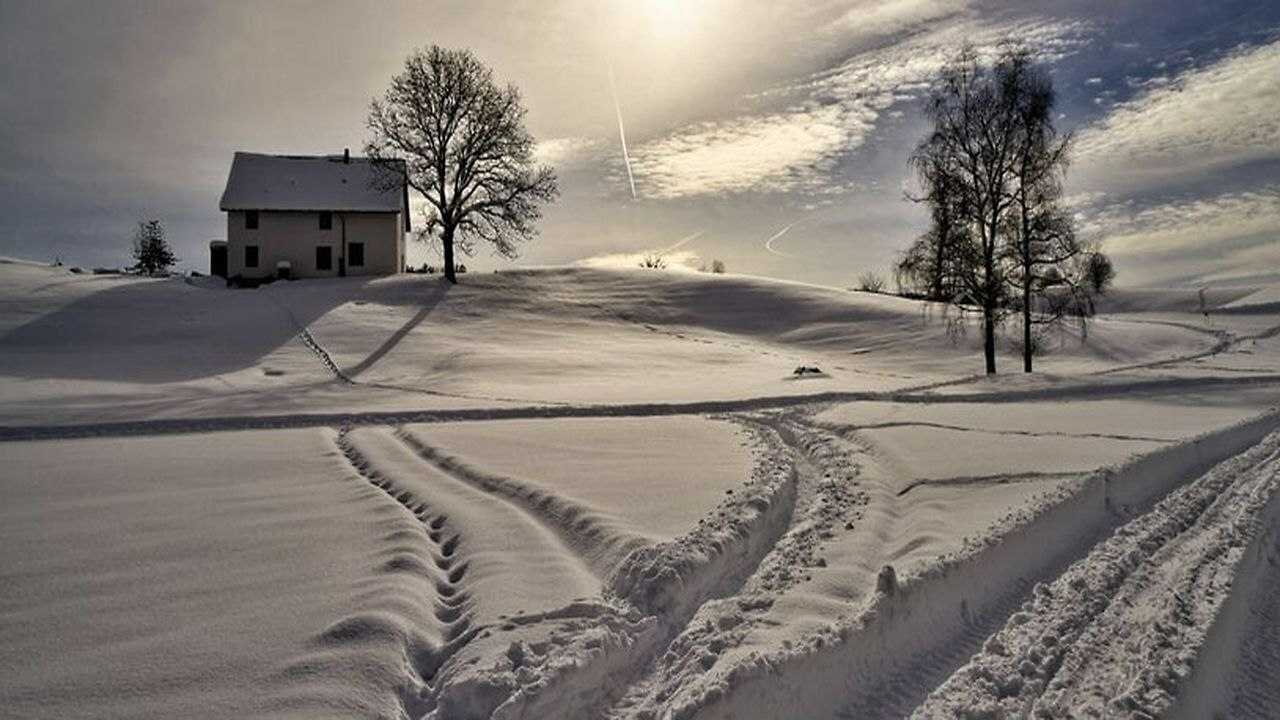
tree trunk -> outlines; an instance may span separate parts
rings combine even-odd
[[[984,341],[984,352],[987,375],[996,375],[995,332],[995,310],[988,301],[984,306],[983,313]]]
[[[1026,199],[1025,180],[1023,180],[1024,188],[1020,196],[1020,244],[1022,280],[1022,293],[1023,347],[1024,373],[1032,372],[1033,354],[1031,322],[1032,284],[1033,263],[1031,255],[1030,222]]]
[[[1033,355],[1031,323],[1031,284],[1029,280],[1024,280],[1023,287],[1023,341],[1024,373],[1032,373]]]
[[[930,289],[931,299],[939,301],[944,300],[943,281],[943,268],[945,260],[945,256],[946,244],[949,239],[948,229],[945,226],[939,229],[935,259],[935,265],[933,269],[932,287]]]
[[[457,283],[454,261],[454,228],[446,226],[442,234],[442,240],[444,260],[444,274],[447,280],[451,283]]]

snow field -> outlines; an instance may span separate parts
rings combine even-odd
[[[696,415],[643,418],[616,418],[603,423],[596,419],[516,420],[454,424],[409,425],[408,430],[444,455],[466,459],[479,471],[521,480],[545,495],[572,498],[631,533],[655,541],[666,541],[686,532],[725,496],[751,475],[754,459],[742,449],[755,445],[742,428],[730,422],[710,422]],[[539,496],[530,501],[544,502]]]
[[[287,413],[346,413],[496,408],[515,405],[692,403],[831,393],[885,393],[961,379],[981,370],[976,331],[952,341],[940,312],[903,299],[746,277],[571,269],[528,270],[470,277],[458,287],[420,276],[277,283],[254,290],[228,290],[209,277],[194,282],[72,275],[59,268],[9,264],[0,267],[0,387],[5,394],[0,423],[11,426],[179,418],[244,417]],[[1182,327],[1134,322],[1120,317],[1096,322],[1085,344],[1067,332],[1040,362],[1050,372],[1093,371],[1202,353],[1216,346],[1217,336]],[[823,367],[826,376],[796,380],[790,371],[800,364]],[[338,382],[334,370],[354,383]]]
[[[25,716],[537,718],[900,717],[955,701],[994,710],[1037,706],[1063,714],[1120,707],[1265,716],[1280,694],[1267,675],[1274,658],[1274,511],[1258,509],[1276,465],[1251,453],[1232,461],[1237,479],[1209,467],[1260,442],[1280,421],[1258,413],[1280,402],[1277,319],[1244,291],[1211,292],[1212,317],[1201,318],[1195,293],[1118,293],[1111,316],[1091,325],[1087,344],[1070,329],[1052,339],[1035,375],[978,378],[977,331],[949,339],[940,310],[896,298],[745,277],[548,269],[469,277],[458,287],[419,277],[279,283],[251,291],[226,291],[216,283],[77,277],[47,267],[0,265],[0,429],[3,564],[0,591],[0,705]],[[961,669],[1000,632],[1028,663],[990,659],[1000,690]],[[1024,625],[1077,632],[1078,652],[1015,634]],[[1078,590],[1078,578],[1100,603],[1052,604]],[[1135,670],[1148,643],[1163,643],[1149,673]],[[793,378],[795,365],[823,367],[821,377]]]
[[[253,716],[339,718],[360,714],[391,716],[398,712],[407,641],[418,634],[419,599],[430,589],[423,577],[396,568],[428,559],[401,538],[415,531],[410,519],[386,505],[375,491],[351,478],[323,429],[268,433],[225,433],[154,438],[0,444],[0,627],[5,628],[0,646],[0,714],[16,717],[240,718]]]

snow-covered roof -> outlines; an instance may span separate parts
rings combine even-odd
[[[367,158],[353,157],[347,159],[342,155],[315,156],[277,155],[236,152],[220,205],[223,211],[238,210],[342,211],[355,212],[393,212],[407,209],[407,192],[402,173],[390,172],[377,166]]]

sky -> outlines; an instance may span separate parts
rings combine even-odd
[[[0,254],[90,267],[125,265],[138,218],[161,218],[184,268],[206,270],[208,241],[226,236],[218,203],[235,150],[321,155],[364,146],[369,105],[417,46],[468,47],[522,93],[541,160],[556,166],[562,192],[514,263],[482,250],[466,263],[479,272],[519,265],[626,265],[655,250],[688,267],[722,259],[728,270],[847,287],[868,270],[887,274],[895,256],[926,228],[927,211],[905,198],[913,183],[906,160],[924,133],[921,99],[947,58],[965,41],[987,50],[1008,38],[1028,45],[1051,72],[1058,95],[1058,127],[1075,135],[1067,191],[1079,233],[1112,254],[1121,286],[1243,284],[1280,281],[1280,4],[1271,0],[1033,0],[1025,2],[914,0],[387,0],[371,3],[268,0],[264,2],[0,1]],[[411,256],[425,262],[439,254],[424,242]]]

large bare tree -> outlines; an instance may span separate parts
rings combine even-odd
[[[996,325],[1016,309],[1022,318],[1024,370],[1030,373],[1039,329],[1072,315],[1083,321],[1092,306],[1087,297],[1091,267],[1107,262],[1105,256],[1091,252],[1076,239],[1070,215],[1061,202],[1071,136],[1059,136],[1053,125],[1054,93],[1051,79],[1024,48],[1008,46],[988,65],[971,46],[963,48],[946,66],[925,107],[934,129],[915,149],[911,163],[925,191],[916,199],[929,203],[932,226],[900,259],[898,269],[932,298],[978,309],[982,316],[986,373],[996,372]]]
[[[962,221],[971,231],[957,251],[962,268],[955,278],[963,293],[954,301],[977,306],[982,316],[986,373],[996,373],[995,331],[1007,310],[1008,286],[1002,248],[1003,230],[1014,199],[1009,191],[1017,154],[1019,131],[1014,110],[1018,81],[1007,74],[1018,70],[998,63],[993,68],[985,65],[974,48],[966,46],[948,63],[927,101],[926,112],[934,128],[916,150],[916,156],[934,158],[929,164],[951,173],[950,184],[961,195],[956,207],[962,208]]]
[[[368,124],[373,136],[364,149],[373,161],[404,160],[408,184],[427,200],[425,235],[441,239],[445,277],[456,283],[455,250],[472,255],[477,241],[488,243],[502,256],[515,257],[518,243],[534,236],[541,205],[558,195],[553,168],[537,164],[533,158],[534,141],[524,124],[526,113],[515,85],[499,86],[492,73],[470,50],[453,50],[434,46],[411,53],[402,72],[394,77],[383,98],[372,103]]]
[[[1037,326],[1048,327],[1071,313],[1084,320],[1084,313],[1071,311],[1085,306],[1073,301],[1083,289],[1078,263],[1072,262],[1085,251],[1076,238],[1071,217],[1061,203],[1063,183],[1067,167],[1071,135],[1058,135],[1053,122],[1053,111],[1056,99],[1051,78],[1042,68],[1036,66],[1026,48],[1009,48],[998,61],[1012,83],[1014,121],[1018,130],[1011,188],[1013,211],[1009,220],[1006,251],[1010,266],[1008,276],[1022,320],[1022,350],[1025,372],[1031,372],[1038,339]]]

